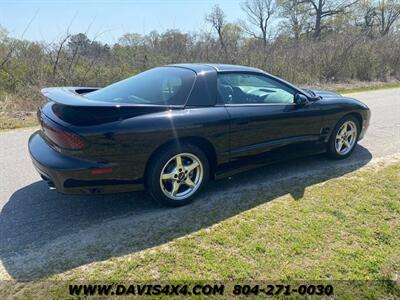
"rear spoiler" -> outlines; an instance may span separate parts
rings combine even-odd
[[[122,107],[153,107],[158,108],[163,107],[162,105],[146,104],[138,104],[120,103],[101,101],[92,100],[82,96],[86,93],[92,92],[97,90],[100,88],[92,87],[52,87],[50,88],[45,88],[41,90],[42,95],[54,102],[60,104],[67,106],[86,107],[113,107],[117,108]],[[172,108],[176,106],[174,106],[168,106]]]
[[[132,104],[117,103],[102,101],[96,101],[87,98],[83,95],[99,88],[76,87],[61,87],[59,88],[46,88],[41,91],[43,95],[56,104],[47,105],[43,106],[42,111],[47,117],[53,121],[66,127],[73,125],[79,126],[94,125],[121,120],[138,116],[145,114],[165,111],[172,108],[170,106],[162,105]]]

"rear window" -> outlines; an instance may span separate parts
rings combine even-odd
[[[134,76],[85,95],[86,98],[98,101],[134,104],[172,105],[184,105],[193,85],[195,78],[195,73],[188,69],[173,67],[161,67],[146,71]]]

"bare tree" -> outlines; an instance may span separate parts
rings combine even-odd
[[[68,33],[60,42],[57,46],[54,46],[57,48],[56,53],[56,58],[54,59],[52,71],[52,77],[54,83],[56,80],[57,70],[59,63],[62,51],[65,43],[67,42],[71,35]]]
[[[223,30],[224,38],[225,38],[225,42],[229,50],[230,57],[229,58],[228,62],[234,64],[240,61],[240,48],[242,45],[243,39],[243,31],[242,27],[238,24],[234,23],[228,23],[224,26]]]
[[[242,10],[246,13],[247,19],[251,26],[243,26],[243,29],[254,37],[262,40],[264,47],[267,45],[267,41],[268,27],[270,23],[271,18],[275,12],[276,5],[275,0],[247,0],[242,3]],[[261,35],[253,30],[251,27],[256,27],[261,33]]]
[[[284,20],[281,25],[281,31],[288,32],[294,36],[295,40],[299,40],[302,33],[309,28],[309,15],[306,8],[304,3],[300,3],[301,0],[278,0],[277,5],[279,9],[279,14]]]
[[[212,9],[212,10],[207,16],[206,14],[205,20],[210,23],[215,30],[216,30],[221,47],[225,54],[226,59],[228,55],[226,44],[224,39],[223,30],[224,25],[225,26],[226,22],[226,18],[225,14],[221,8],[220,9],[219,5],[215,5]]]
[[[15,41],[11,43],[10,48],[10,49],[4,58],[3,58],[1,63],[0,64],[0,70],[2,69],[9,60],[11,57],[15,49],[14,44]],[[22,33],[20,37],[20,39],[24,39],[23,38],[34,20],[36,17],[38,13],[38,9],[30,20]],[[6,31],[2,29],[2,33],[3,35],[6,34],[7,36],[7,31]]]
[[[122,45],[120,46],[137,47],[143,43],[143,39],[142,35],[135,33],[127,33],[118,39],[118,44]]]
[[[378,3],[377,11],[376,16],[378,20],[379,27],[379,31],[382,36],[384,36],[388,34],[395,23],[399,18],[400,16],[400,1],[398,0],[380,0]]]
[[[8,36],[8,32],[5,28],[0,25],[0,42],[4,42]]]
[[[376,15],[377,13],[374,1],[370,0],[363,0],[365,1],[361,1],[356,9],[356,13],[358,13],[358,20],[356,21],[356,25],[361,27],[366,33],[369,37],[373,37],[373,33],[376,23]]]
[[[315,17],[314,26],[314,38],[318,39],[321,35],[322,29],[326,27],[323,24],[323,19],[335,15],[342,13],[348,8],[361,0],[304,0],[300,0],[299,3],[306,3],[310,5],[310,10],[312,11],[312,15]]]

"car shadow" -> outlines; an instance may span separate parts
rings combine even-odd
[[[93,262],[133,253],[162,244],[215,224],[235,215],[286,194],[291,194],[295,202],[301,198],[307,187],[356,170],[369,162],[373,155],[365,148],[359,145],[350,158],[340,161],[329,160],[322,155],[279,163],[236,175],[210,184],[197,201],[187,206],[173,209],[163,207],[151,201],[145,193],[139,192],[108,195],[84,196],[76,196],[62,195],[49,190],[44,182],[38,181],[22,188],[12,195],[1,211],[0,216],[0,258],[5,269],[12,278],[19,280],[36,280],[66,271]]]

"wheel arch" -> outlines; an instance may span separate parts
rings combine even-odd
[[[361,130],[362,128],[363,120],[362,115],[358,112],[350,112],[345,114],[340,118],[340,119],[336,121],[332,127],[332,130],[330,131],[329,138],[334,134],[334,129],[339,122],[343,119],[349,116],[355,117],[358,123],[359,128],[357,129]]]
[[[363,120],[362,115],[358,112],[351,112],[351,113],[344,115],[346,116],[350,116],[348,115],[355,117],[358,122],[359,127],[359,131],[361,131],[363,124]]]
[[[149,158],[146,163],[144,177],[146,177],[148,172],[148,168],[152,161],[157,155],[159,153],[164,149],[173,146],[178,148],[183,144],[192,144],[200,148],[204,152],[208,159],[210,172],[210,179],[214,179],[214,175],[216,170],[217,164],[217,156],[215,148],[210,141],[203,137],[193,136],[189,136],[187,137],[182,137],[177,139],[173,139],[165,142],[159,146],[150,154]]]

